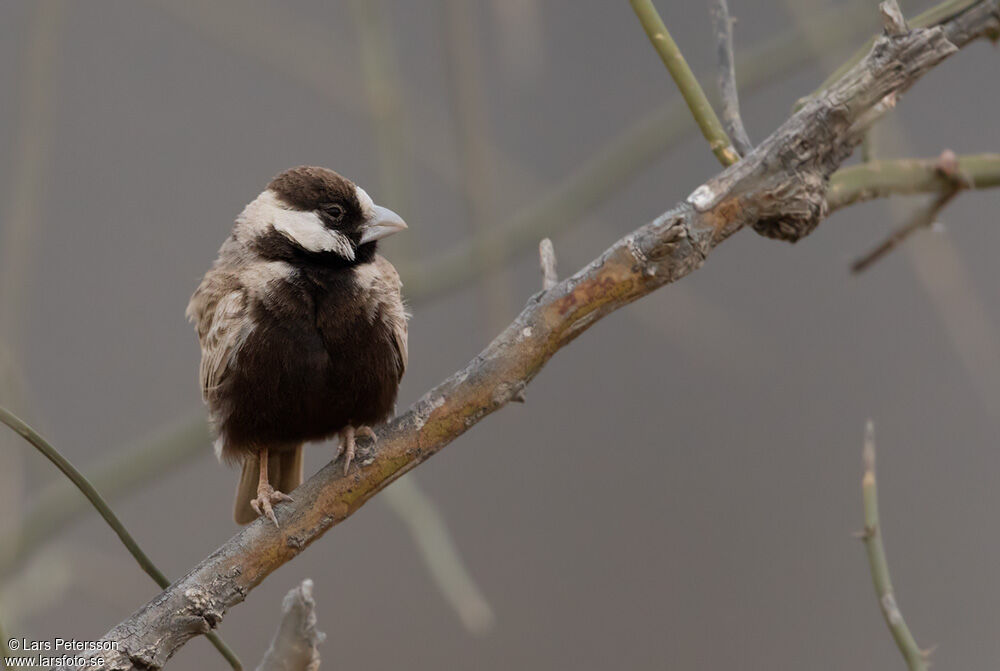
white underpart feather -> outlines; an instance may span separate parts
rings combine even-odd
[[[239,219],[246,226],[256,233],[263,233],[269,225],[307,251],[316,252],[334,252],[348,260],[354,260],[355,250],[350,240],[340,232],[327,228],[320,217],[313,211],[303,211],[295,209],[281,201],[274,192],[269,189],[263,192],[245,208]]]

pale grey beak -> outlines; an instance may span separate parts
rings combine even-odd
[[[376,205],[373,208],[373,214],[364,225],[362,228],[362,236],[360,240],[360,244],[365,244],[372,241],[379,240],[407,228],[406,224],[401,217],[390,209]]]

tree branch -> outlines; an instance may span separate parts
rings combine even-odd
[[[593,262],[548,291],[534,295],[520,315],[474,361],[423,396],[410,409],[380,429],[377,451],[369,448],[359,455],[347,476],[330,463],[295,491],[295,501],[278,507],[279,529],[261,520],[250,525],[170,587],[106,634],[104,640],[118,641],[119,650],[105,669],[159,669],[190,637],[207,632],[221,621],[227,609],[243,601],[254,587],[397,478],[431,456],[519,394],[554,354],[602,317],[701,267],[713,248],[746,225],[766,234],[793,240],[809,233],[827,213],[825,198],[828,178],[853,150],[885,99],[906,90],[922,75],[970,41],[1000,28],[1000,0],[982,0],[941,26],[878,39],[871,53],[826,92],[813,98],[743,160],[701,185],[688,199],[618,241]]]
[[[710,12],[715,30],[717,50],[718,68],[717,80],[721,102],[721,117],[724,128],[740,156],[744,156],[752,151],[753,147],[744,126],[740,113],[734,61],[733,38],[733,20],[730,16],[726,0],[713,0]]]
[[[313,580],[306,579],[298,586],[289,591],[283,599],[281,617],[278,628],[270,646],[255,671],[317,671],[320,667],[320,658],[318,647],[325,639],[326,635],[316,629],[317,621],[315,610],[315,602],[312,595]]]
[[[866,427],[863,455],[864,472],[862,486],[865,526],[861,535],[866,547],[874,586],[880,609],[894,639],[905,659],[910,671],[926,671],[927,667],[926,655],[919,647],[906,624],[895,600],[888,564],[882,540],[879,518],[875,469],[875,447],[873,422],[869,420]]]

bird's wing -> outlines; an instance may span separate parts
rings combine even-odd
[[[188,318],[196,322],[202,352],[200,375],[203,395],[207,400],[222,381],[241,343],[245,338],[249,322],[246,318],[247,298],[243,287],[233,282],[219,282],[207,277],[192,298],[187,311]]]

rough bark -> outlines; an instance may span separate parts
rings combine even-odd
[[[184,642],[217,626],[226,613],[272,572],[355,511],[381,489],[428,458],[490,414],[517,397],[553,355],[603,316],[699,268],[714,247],[746,225],[771,237],[795,240],[812,231],[828,212],[825,198],[830,175],[859,143],[864,130],[922,75],[975,37],[1000,35],[1000,0],[982,0],[938,26],[878,38],[867,57],[824,92],[812,98],[748,156],[702,185],[686,200],[618,241],[588,266],[548,290],[533,295],[520,315],[477,357],[380,430],[377,449],[362,443],[356,462],[346,477],[330,463],[294,492],[295,502],[278,506],[279,529],[266,520],[253,523],[103,637],[120,645],[118,655],[111,655],[104,669],[159,669]]]

